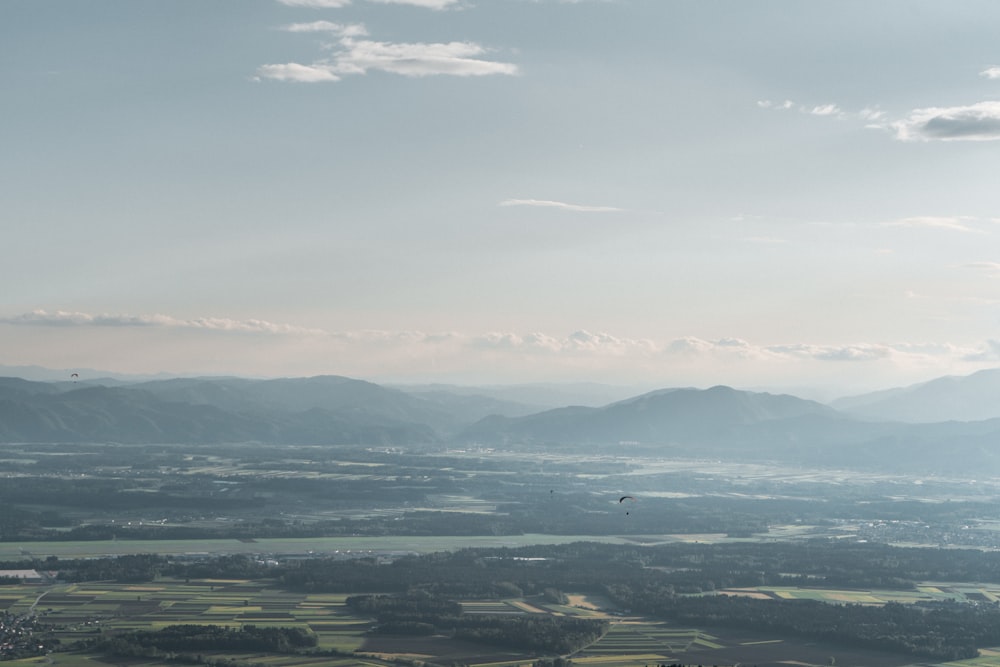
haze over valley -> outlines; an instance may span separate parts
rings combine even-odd
[[[1000,4],[983,0],[884,0],[879,3],[767,0],[5,0],[0,3],[0,184],[0,661],[20,666],[251,667],[616,667],[657,666],[1000,667],[1000,228],[996,176],[1000,171]]]

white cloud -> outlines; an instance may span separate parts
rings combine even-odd
[[[889,346],[865,344],[820,348],[811,353],[812,358],[822,361],[850,361],[854,362],[879,360],[892,357],[893,351]]]
[[[836,104],[824,104],[826,105],[815,106],[809,111],[812,115],[825,116],[832,116],[843,115],[841,110]]]
[[[486,53],[486,49],[479,45],[467,42],[431,43],[393,43],[364,40],[358,41],[346,39],[341,42],[343,48],[333,58],[335,70],[342,73],[365,73],[370,70],[383,71],[414,77],[444,74],[458,76],[476,76],[498,74],[512,75],[517,73],[516,65],[475,58]]]
[[[561,337],[540,332],[522,333],[499,331],[473,335],[456,332],[430,333],[419,331],[388,331],[382,330],[330,331],[256,319],[236,319],[224,317],[201,317],[186,319],[160,314],[92,314],[79,312],[35,310],[27,313],[0,318],[0,324],[29,327],[156,328],[195,329],[221,333],[255,333],[317,336],[353,346],[407,347],[415,345],[438,347],[444,345],[471,349],[568,356],[631,357],[648,359],[654,356],[669,357],[705,357],[766,361],[813,359],[817,361],[871,361],[903,357],[956,357],[981,356],[994,347],[960,347],[947,344],[924,343],[820,345],[807,343],[757,345],[741,338],[730,337],[710,340],[690,336],[659,343],[647,338],[627,338],[604,332],[593,332],[581,329]],[[971,269],[1000,270],[1000,262],[973,262],[964,266]]]
[[[343,75],[364,74],[370,71],[382,71],[412,77],[439,75],[466,76],[481,76],[498,74],[513,75],[518,73],[517,65],[480,58],[488,52],[483,46],[469,42],[429,43],[395,43],[353,39],[366,33],[361,25],[343,26],[325,21],[308,24],[293,24],[297,32],[339,32],[340,41],[332,47],[333,56],[305,65],[295,63],[262,65],[257,72],[258,77],[284,81],[292,81],[309,83],[338,81]]]
[[[885,112],[877,108],[867,107],[858,112],[858,115],[864,120],[872,122],[884,120]]]
[[[561,338],[538,332],[522,334],[511,332],[493,332],[467,338],[464,343],[479,350],[503,350],[523,352],[578,356],[598,355],[623,356],[635,353],[647,354],[657,352],[654,342],[644,339],[630,339],[617,337],[607,333],[594,333],[584,330],[578,330],[565,337]]]
[[[258,77],[282,81],[288,81],[305,83],[332,82],[340,80],[338,75],[334,73],[331,67],[324,65],[304,65],[296,63],[288,63],[284,64],[270,64],[259,67],[257,73]]]
[[[890,124],[896,138],[902,141],[930,141],[934,140],[949,141],[987,141],[1000,139],[1000,101],[986,101],[966,106],[921,108],[911,111],[907,118]]]
[[[899,141],[988,141],[1000,139],[1000,101],[986,101],[964,106],[919,108],[912,111],[902,120],[887,121],[885,112],[875,107],[867,107],[855,112],[847,112],[834,103],[812,106],[796,104],[788,100],[780,104],[767,100],[759,100],[756,105],[763,109],[779,110],[794,109],[804,114],[841,119],[854,118],[863,121],[865,128],[887,130]],[[983,71],[982,75],[1000,79],[1000,66]]]
[[[770,100],[761,100],[757,102],[758,107],[768,109],[784,110],[791,109],[796,105],[790,100],[785,100],[782,102],[774,102]]]
[[[883,387],[887,377],[902,378],[897,384],[977,370],[1000,362],[1000,342],[992,340],[969,345],[934,342],[858,342],[838,344],[799,342],[761,345],[735,336],[710,339],[691,336],[669,340],[624,337],[607,332],[580,330],[562,336],[539,332],[500,331],[481,333],[368,330],[329,331],[261,320],[218,317],[179,318],[163,314],[127,315],[38,310],[20,315],[0,317],[0,323],[24,332],[8,331],[8,337],[48,338],[65,335],[74,365],[120,364],[122,358],[114,352],[121,345],[144,353],[130,355],[140,366],[123,372],[177,371],[175,363],[198,365],[190,371],[266,375],[312,374],[328,372],[364,377],[434,377],[437,372],[452,378],[515,381],[570,379],[600,381],[648,381],[664,386],[727,384],[749,386],[793,381],[801,384],[804,376],[831,387],[843,383]],[[968,268],[995,271],[1000,263],[974,262]],[[844,374],[843,364],[851,364],[851,373]]]
[[[980,75],[986,78],[991,79],[1000,79],[1000,66],[991,66],[981,72],[980,71]]]
[[[342,37],[351,37],[364,36],[368,34],[366,28],[360,24],[340,24],[324,20],[314,21],[314,22],[290,24],[283,29],[289,32],[327,32],[334,33]]]
[[[622,212],[626,210],[614,207],[582,205],[548,200],[524,199],[509,199],[500,202],[499,205],[504,207],[517,206],[544,207],[555,208],[577,212]]]

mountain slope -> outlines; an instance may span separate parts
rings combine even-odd
[[[833,407],[847,414],[868,419],[917,423],[927,423],[949,421],[977,421],[1000,418],[1000,369],[988,369],[966,376],[947,376],[916,385],[839,399],[832,403]]]
[[[708,390],[686,389],[672,389],[656,391],[600,408],[571,407],[552,410],[521,418],[491,418],[464,430],[462,437],[489,442],[517,440],[544,442],[583,443],[615,443],[625,441],[666,444],[677,441],[694,442],[709,442],[732,437],[740,428],[767,421],[787,419],[809,415],[833,418],[837,413],[826,405],[785,395],[744,392],[719,385]]]
[[[393,409],[378,410],[376,402],[361,410],[356,401],[343,401],[336,407],[306,405],[290,407],[288,401],[242,400],[226,390],[226,384],[192,381],[183,387],[174,387],[160,395],[146,387],[135,385],[123,387],[87,387],[56,393],[48,392],[32,383],[20,385],[0,396],[0,442],[109,442],[154,443],[177,442],[207,443],[257,441],[279,443],[341,444],[417,444],[437,441],[438,437],[434,429],[424,423],[392,416]],[[190,400],[180,400],[186,391]]]
[[[932,424],[911,424],[854,419],[822,404],[790,396],[738,391],[727,387],[715,387],[707,390],[681,389],[658,391],[600,408],[569,407],[518,418],[489,417],[460,434],[467,442],[529,448],[557,447],[565,451],[582,448],[608,453],[634,451],[636,455],[719,458],[724,460],[773,461],[810,466],[831,466],[853,469],[931,474],[952,473],[997,474],[1000,470],[1000,419],[974,422],[948,422]],[[638,449],[620,449],[621,444]]]

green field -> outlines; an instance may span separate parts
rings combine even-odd
[[[176,624],[199,624],[238,627],[244,625],[298,627],[316,633],[319,648],[356,655],[345,657],[224,654],[228,658],[282,667],[296,665],[383,665],[394,657],[414,657],[447,663],[453,660],[478,667],[505,667],[530,663],[532,657],[488,646],[452,641],[446,637],[416,638],[366,635],[371,621],[354,616],[345,604],[347,594],[305,594],[279,590],[259,581],[238,579],[162,580],[140,585],[104,583],[11,586],[0,589],[0,609],[24,614],[33,608],[45,624],[52,625],[64,646],[78,640],[118,631],[156,629]],[[539,597],[513,599],[462,601],[463,611],[473,614],[549,614],[607,618],[612,623],[606,636],[572,657],[577,664],[604,667],[621,667],[668,662],[717,665],[794,663],[804,666],[827,666],[832,656],[840,667],[902,667],[911,663],[906,658],[741,631],[683,627],[639,617],[624,616],[609,607],[607,600],[574,594],[571,605],[552,604]],[[844,603],[900,598],[900,592],[784,588],[739,589],[744,593],[815,599]],[[964,596],[968,599],[997,599],[1000,587],[932,583],[911,594],[911,600]],[[106,664],[91,656],[55,652],[43,659],[11,661],[10,665],[47,664],[68,667],[102,667]],[[978,659],[951,663],[952,667],[1000,667],[1000,650],[985,649]],[[160,667],[167,664],[152,660],[132,660],[127,664]]]
[[[927,582],[912,591],[904,591],[888,589],[865,590],[849,589],[829,589],[769,586],[724,589],[717,592],[721,594],[748,596],[763,599],[809,599],[842,604],[867,604],[880,605],[889,602],[909,603],[938,600],[952,600],[976,602],[1000,602],[1000,585],[992,584],[976,585],[965,583]]]

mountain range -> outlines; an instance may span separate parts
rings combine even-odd
[[[577,405],[545,409],[559,393],[553,391],[548,401],[540,387],[459,388],[442,385],[395,388],[340,376],[259,380],[227,377],[179,378],[128,383],[117,380],[38,382],[15,377],[0,378],[0,442],[59,442],[196,443],[253,442],[304,444],[440,445],[453,443],[511,447],[554,448],[566,451],[630,447],[666,455],[788,461],[794,463],[903,469],[1000,471],[1000,380],[1000,369],[962,377],[943,378],[919,385],[844,399],[828,405],[783,394],[743,391],[729,387],[661,389],[601,405]],[[595,396],[601,393],[593,385],[582,394]]]

